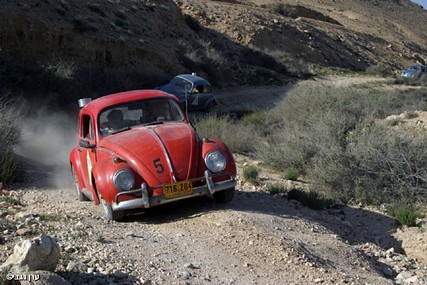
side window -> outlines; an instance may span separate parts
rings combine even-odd
[[[92,121],[90,116],[88,115],[83,115],[82,119],[81,134],[81,135],[83,138],[93,140],[94,138],[93,122]]]
[[[202,85],[196,85],[193,91],[195,93],[204,93],[204,86]]]
[[[205,84],[204,87],[203,93],[211,93],[212,92],[212,88],[209,84]]]

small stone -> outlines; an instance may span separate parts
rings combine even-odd
[[[16,214],[15,217],[15,218],[20,219],[24,219],[30,217],[34,216],[33,215],[32,213],[26,212],[20,212]]]
[[[135,234],[132,232],[128,232],[124,234],[126,235],[124,236],[131,237],[135,237]]]
[[[22,229],[18,229],[16,232],[17,235],[19,236],[23,236],[27,235],[31,233],[31,230],[26,228],[20,228]]]
[[[200,267],[198,266],[193,265],[192,263],[187,263],[189,264],[185,264],[184,267],[191,269],[200,269]]]
[[[187,271],[183,271],[182,273],[181,271],[181,277],[184,279],[189,279],[191,277],[191,273]]]
[[[140,278],[139,280],[142,285],[151,285],[152,283],[152,281],[148,279],[148,280],[143,279],[145,278]]]
[[[381,270],[385,277],[392,277],[393,275],[393,271],[390,267],[386,266],[383,266]]]
[[[418,278],[415,274],[415,276],[413,276],[405,280],[405,284],[416,284],[418,280]]]

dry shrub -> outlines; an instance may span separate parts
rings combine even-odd
[[[366,69],[366,73],[370,75],[382,76],[384,77],[391,76],[395,73],[394,72],[393,68],[383,63],[378,63],[380,64],[370,66]]]
[[[11,98],[11,93],[7,90],[2,90],[0,93],[0,161],[0,182],[10,182],[14,180],[17,176],[19,172],[18,166],[17,157],[14,152],[14,148],[19,141],[20,136],[20,132],[17,126],[13,122],[10,114],[13,114],[14,104]]]
[[[360,198],[371,203],[378,203],[401,201],[410,202],[420,200],[427,200],[427,193],[425,190],[427,187],[427,137],[423,136],[403,136],[399,133],[390,132],[390,129],[379,125],[373,124],[355,132],[349,139],[348,156],[351,164],[347,167],[354,182],[355,195]]]
[[[194,124],[198,132],[202,137],[206,137],[219,139],[226,143],[232,152],[241,153],[251,153],[256,149],[258,141],[259,141],[258,136],[254,129],[250,126],[244,126],[241,122],[234,120],[227,116],[220,117],[215,114],[211,114],[200,119]]]
[[[151,88],[165,82],[169,77],[160,70],[149,70],[145,69],[128,67],[110,68],[85,68],[81,66],[79,62],[71,61],[66,61],[65,59],[54,57],[43,64],[16,59],[0,50],[0,86],[6,86],[11,89],[17,88],[31,91],[21,95],[30,102],[39,101],[35,93],[45,94],[49,94],[48,98],[43,98],[44,105],[56,110],[61,109],[69,109],[70,104],[76,106],[77,99],[80,99],[83,95],[97,97],[104,95],[126,90],[141,89]]]
[[[406,138],[392,133],[384,126],[377,126],[375,122],[392,114],[419,109],[426,109],[426,95],[416,91],[402,94],[399,90],[383,91],[365,88],[341,88],[317,85],[311,87],[297,88],[290,92],[280,104],[270,112],[271,121],[276,121],[266,133],[269,147],[260,149],[259,153],[264,161],[280,169],[294,168],[307,177],[317,186],[318,191],[343,202],[353,200],[377,203],[402,199],[427,199],[426,189],[427,157],[426,138]]]

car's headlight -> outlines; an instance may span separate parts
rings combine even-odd
[[[226,165],[226,159],[224,155],[221,152],[217,151],[210,151],[205,157],[205,163],[208,169],[214,173],[219,172],[225,169]]]
[[[134,185],[135,181],[135,179],[132,173],[126,169],[120,169],[114,174],[113,178],[113,182],[115,186],[119,191],[123,191],[132,189]]]

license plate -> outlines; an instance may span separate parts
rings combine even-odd
[[[175,183],[165,184],[163,187],[163,192],[165,197],[169,199],[174,198],[190,195],[193,193],[192,185],[192,181],[180,181]]]

